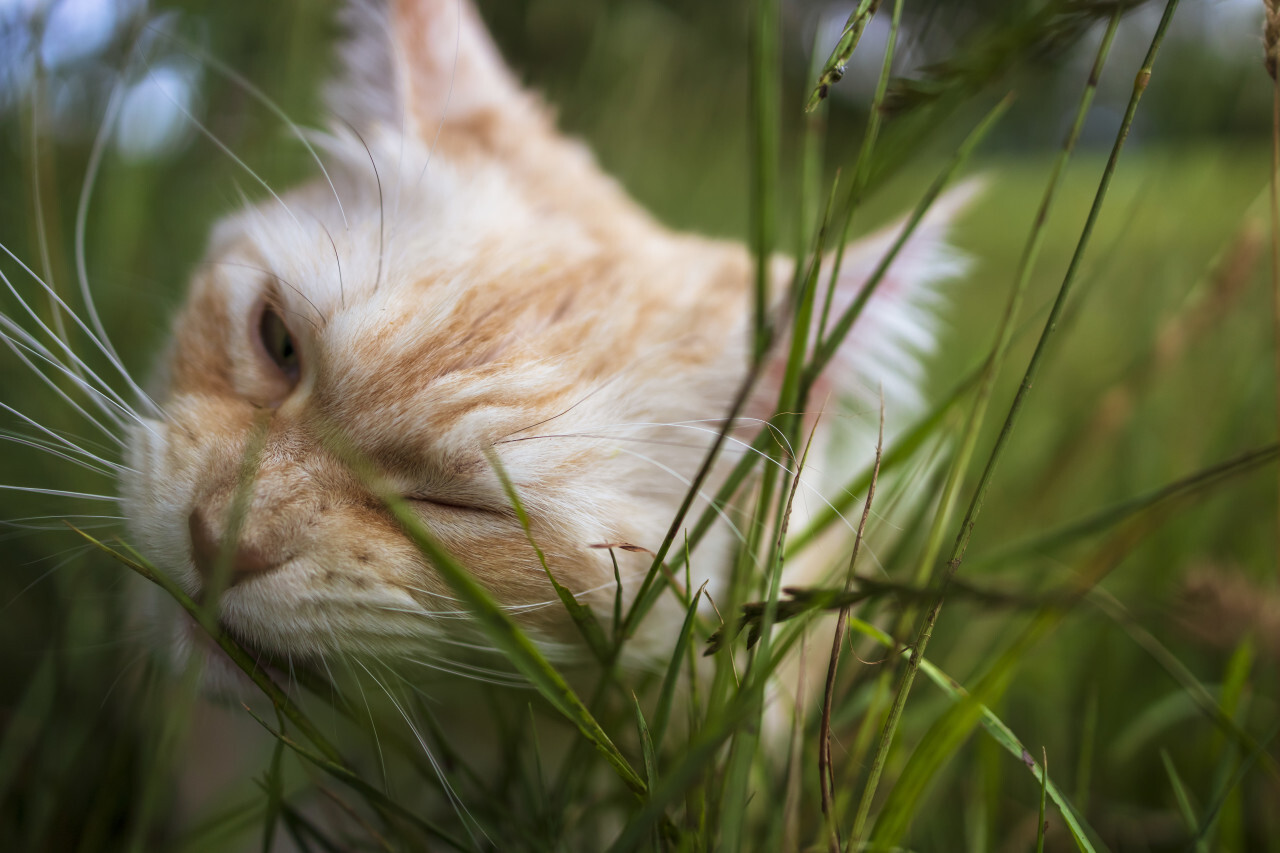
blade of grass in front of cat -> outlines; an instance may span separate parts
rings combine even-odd
[[[607,638],[592,609],[578,602],[574,594],[560,583],[553,574],[543,551],[537,544],[533,535],[530,519],[514,485],[497,455],[491,451],[487,455],[491,467],[497,475],[526,536],[554,590],[591,651],[602,665],[609,666],[612,662],[615,650]]]
[[[1020,271],[961,441],[960,448],[916,577],[920,581],[934,572],[934,563],[941,549],[943,530],[948,527],[963,478],[976,447],[977,437],[994,384],[1012,336],[1014,316],[1039,249],[1043,228],[1067,159],[1074,148],[1121,14],[1117,6],[1101,45],[1077,111],[1076,120],[1063,145],[1058,168],[1053,172],[1020,265]],[[1177,5],[1177,0],[1169,0],[1139,75],[1140,85],[1136,85],[1074,255],[1024,379],[975,489],[945,570],[939,572],[944,584],[954,576],[961,562],[1004,443],[1008,439],[1025,394],[1035,377],[1046,340],[1053,331],[1108,190],[1110,181],[1167,26]],[[918,667],[918,658],[911,658],[903,674],[858,807],[851,838],[861,838],[882,771]],[[923,656],[944,599],[940,595],[924,618],[917,635],[916,647]]]
[[[874,16],[880,5],[881,0],[861,0],[850,14],[836,44],[817,77],[817,81],[805,105],[805,112],[812,112],[827,98],[831,86],[838,82],[845,75],[845,67],[852,57],[870,19]]]
[[[1036,853],[1044,853],[1045,834],[1047,829],[1047,823],[1045,819],[1047,783],[1049,778],[1048,767],[1047,750],[1042,748],[1042,767],[1037,830],[1037,836]]]
[[[1029,752],[1008,726],[987,706],[983,704],[980,724],[992,739],[1031,771],[1032,775],[1043,779],[1047,795],[1059,808],[1066,823],[1082,853],[1094,853],[1095,847],[1089,839],[1097,835],[1085,822],[1071,802],[1060,790],[1034,760],[1028,760]],[[957,702],[963,701],[967,694],[958,682],[924,657],[921,662],[921,669],[948,697]],[[854,630],[874,640],[886,649],[899,650],[899,644],[891,637],[872,624],[853,617],[848,623]],[[908,647],[901,652],[908,655],[914,654]]]
[[[837,281],[857,210],[865,193],[870,178],[873,158],[883,119],[882,109],[890,80],[901,20],[903,0],[895,0],[879,78],[868,113],[867,124],[855,162],[848,198],[843,209],[844,224],[836,248],[819,320],[816,329],[816,339],[821,340],[826,334],[830,313],[837,287]],[[876,9],[871,9],[867,17],[868,21],[878,8],[881,0],[875,0]]]
[[[345,765],[312,752],[288,736],[271,728],[269,724],[245,705],[245,711],[264,729],[300,757],[362,795],[371,805],[383,812],[405,821],[432,837],[437,838],[457,850],[468,850],[467,846],[449,833],[391,798]]]
[[[1192,838],[1198,839],[1201,834],[1197,819],[1196,811],[1191,802],[1190,797],[1167,749],[1161,748],[1160,755],[1162,763],[1173,794],[1178,813]],[[1197,840],[1194,844],[1194,849],[1199,853],[1207,853],[1208,848],[1202,840]]]
[[[772,332],[769,323],[770,268],[776,241],[777,217],[777,193],[781,131],[779,122],[781,65],[778,38],[780,19],[778,0],[754,0],[755,12],[752,18],[750,54],[752,174],[750,210],[751,222],[751,245],[755,258],[752,323],[751,362],[755,364],[763,360],[771,343]]]
[[[1012,102],[1012,95],[1005,97],[989,111],[960,144],[943,170],[926,191],[907,219],[897,237],[860,290],[852,303],[838,318],[827,336],[815,344],[813,354],[805,368],[805,384],[811,384],[831,360],[880,284],[889,268],[935,201],[1002,117]]]
[[[1226,735],[1220,732],[1214,739],[1214,749],[1221,754],[1213,775],[1213,793],[1200,820],[1200,838],[1205,839],[1217,849],[1244,849],[1243,810],[1239,788],[1226,789],[1239,761],[1236,749],[1228,747]],[[1251,677],[1256,650],[1256,642],[1252,636],[1247,636],[1236,645],[1226,665],[1220,692],[1220,704],[1224,712],[1238,724],[1248,702],[1244,691],[1251,686]],[[1222,803],[1221,813],[1208,814],[1215,803]]]
[[[381,498],[425,558],[429,560],[475,617],[488,638],[550,703],[578,728],[582,735],[595,746],[626,784],[637,794],[644,794],[646,786],[578,696],[534,644],[501,609],[491,596],[453,556],[431,536],[414,513],[407,508],[397,495],[382,493]]]
[[[652,729],[654,740],[660,746],[664,741],[680,672],[685,660],[698,610],[699,603],[709,581],[705,581],[692,598],[670,659],[658,696]]]
[[[262,784],[267,796],[266,806],[262,820],[262,853],[271,853],[283,803],[283,783],[281,773],[281,759],[283,755],[284,745],[283,740],[277,739],[274,745],[271,757]],[[277,708],[277,725],[280,732],[285,732],[284,720]]]

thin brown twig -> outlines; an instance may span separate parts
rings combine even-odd
[[[839,853],[841,847],[838,828],[834,818],[833,794],[835,786],[831,757],[831,719],[835,681],[846,624],[851,605],[847,605],[839,610],[825,685],[819,737],[819,770],[822,811],[827,822],[829,849],[834,853]],[[848,566],[845,582],[845,592],[850,591],[854,579],[856,562],[864,536],[874,495],[883,453],[884,423],[884,406],[882,397],[880,407],[879,430],[873,471]]]

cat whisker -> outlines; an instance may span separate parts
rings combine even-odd
[[[54,369],[72,382],[82,391],[102,414],[109,418],[112,424],[118,428],[124,424],[119,411],[120,405],[88,382],[83,372],[68,366],[37,339],[6,315],[0,314],[0,338],[10,350],[34,374],[39,377],[56,392],[62,391],[25,353],[29,353]],[[80,413],[104,431],[115,433],[99,423],[63,392],[61,397]]]
[[[65,460],[84,469],[103,476],[114,477],[119,471],[126,470],[121,466],[112,466],[118,469],[114,471],[99,467],[55,448],[54,446],[31,437],[18,434],[10,434],[5,431],[0,431],[0,441],[6,441],[40,450],[51,455]]]
[[[21,589],[0,608],[0,615],[5,612],[28,592],[79,556],[92,546],[79,545],[65,551],[49,555],[41,560],[62,556],[61,560],[42,573]]]
[[[357,658],[356,662],[382,689],[406,723],[435,772],[445,794],[475,844],[476,839],[472,830],[472,823],[488,843],[492,843],[455,791],[430,747],[404,708],[385,684]]]
[[[93,371],[87,365],[66,342],[57,336],[39,317],[4,273],[0,271],[0,279],[39,328],[57,344],[77,370],[72,372],[43,344],[31,333],[10,317],[0,313],[0,324],[36,348],[48,354],[50,359],[58,364],[65,373],[84,388],[92,388],[84,377],[78,374],[80,369],[103,388],[99,393],[110,397],[132,417],[137,418],[132,407],[107,383]],[[117,360],[112,360],[112,355],[83,322],[61,299],[52,288],[23,263],[1,243],[0,249],[16,261],[77,324],[124,378],[133,390],[158,413],[163,413],[134,382],[122,364]]]
[[[154,25],[148,25],[147,29],[170,41],[189,56],[209,67],[233,83],[265,107],[287,126],[296,139],[302,144],[321,172],[333,195],[345,228],[350,227],[341,198],[331,177],[322,160],[303,130],[277,103],[249,80],[213,55],[201,50],[187,41]]]
[[[435,133],[427,153],[427,157],[417,181],[419,187],[434,156],[445,123],[448,119],[457,72],[458,57],[461,52],[461,35],[463,10],[460,2],[455,4],[455,28],[454,51],[448,79],[448,86]],[[401,139],[405,137],[402,116]]]
[[[181,103],[166,91],[163,86],[158,86],[159,91],[174,108],[183,114],[194,127],[223,153],[267,191],[270,195],[284,210],[300,230],[304,230],[299,220],[292,210],[267,182],[228,146]],[[148,70],[148,76],[152,74],[150,64],[143,58]]]
[[[21,412],[1,402],[0,407],[8,411],[53,439],[56,444],[21,433],[0,430],[0,436],[8,436],[16,440],[33,441],[51,448],[60,447],[69,450],[78,456],[118,473],[127,471],[137,473],[130,467],[104,459],[85,449],[61,434],[44,426]]]
[[[77,278],[82,300],[90,322],[109,358],[118,367],[123,368],[123,362],[112,345],[100,318],[89,282],[86,246],[87,217],[92,196],[108,141],[124,103],[127,75],[122,73],[113,87],[103,118],[91,148],[77,204],[74,232],[74,254]],[[128,65],[132,66],[134,61],[132,53]]]
[[[114,496],[103,495],[74,491],[22,486],[7,484],[0,484],[0,490],[21,492],[69,498],[113,502],[119,502],[121,498]]]
[[[5,527],[28,531],[66,530],[66,521],[73,519],[86,519],[90,521],[77,521],[75,527],[82,529],[94,529],[114,527],[126,519],[122,516],[78,514],[58,514],[52,515],[30,516],[11,519],[0,519],[0,527]],[[43,521],[51,522],[46,524],[33,523]]]
[[[550,598],[542,601],[516,605],[497,604],[499,609],[509,612],[518,612],[543,608],[561,603],[559,598]],[[461,604],[461,600],[445,594],[409,585],[403,585],[404,590],[420,593],[427,596]],[[436,612],[405,609],[401,612],[413,613],[418,611],[420,615],[459,616],[466,616],[468,612],[464,609]],[[579,591],[574,595],[585,595],[614,586],[614,581],[610,579],[598,585]],[[396,609],[387,607],[382,609]]]
[[[155,414],[163,416],[163,411],[135,381],[123,363],[110,347],[92,330],[52,287],[6,246],[0,242],[0,250],[23,269],[45,292],[59,311],[64,312],[75,323],[122,377],[132,393],[136,394]],[[4,273],[0,271],[0,278],[27,313],[43,331],[59,344],[72,362],[89,372],[98,383],[110,390],[109,386],[100,378],[93,374],[67,343],[54,334],[35,312]],[[119,395],[112,391],[112,395],[132,411]]]
[[[317,222],[323,230],[331,245],[333,251],[338,275],[341,307],[345,310],[345,289],[343,280],[342,269],[339,252],[334,239],[327,226],[317,218]]]
[[[38,377],[79,414],[122,447],[125,441],[119,434],[119,429],[131,418],[150,431],[150,427],[122,401],[102,392],[65,365],[42,344],[5,315],[0,314],[0,329],[5,329],[23,339],[19,341],[0,330],[0,338],[19,359]],[[22,350],[45,362],[73,382],[117,428],[112,430],[82,408],[25,355]],[[93,378],[92,371],[85,371]]]
[[[400,660],[450,675],[506,688],[531,689],[531,685],[523,678],[516,674],[463,663],[455,660],[448,666],[435,662],[430,662],[405,656]]]
[[[341,651],[332,627],[328,625],[330,634],[333,638],[333,648],[338,651],[339,658],[355,683],[365,709],[369,723],[369,727],[378,755],[384,788],[386,787],[388,779],[385,759],[380,736],[377,729],[377,724],[372,709],[360,678],[351,665],[351,657]],[[332,684],[336,683],[326,662],[326,669],[330,675]]]
[[[348,123],[347,127],[361,143],[367,155],[373,171],[378,192],[379,206],[379,232],[378,261],[373,290],[377,291],[382,280],[383,264],[385,253],[385,204],[383,186],[374,156],[365,139],[354,126]]]
[[[698,495],[715,509],[716,513],[739,542],[745,545],[747,540],[722,507],[718,505],[713,496],[708,495],[704,490],[698,489]],[[622,452],[647,462],[669,474],[687,487],[692,486],[692,479],[681,474],[665,464],[643,454],[623,448],[617,448]]]
[[[717,435],[719,431],[695,425],[704,421],[691,421],[689,422],[656,423],[635,422],[596,426],[588,428],[595,430],[638,427],[655,428],[684,428]],[[782,461],[772,457],[748,443],[730,435],[726,435],[726,441],[737,446],[745,452],[755,453],[767,462],[776,466],[791,476],[797,476],[797,472]],[[816,487],[809,483],[801,471],[800,484],[806,491],[831,509],[835,509],[834,504]],[[522,437],[511,441],[528,440],[539,438],[566,438],[583,437],[604,438],[590,433],[565,433],[567,434]],[[841,513],[837,518],[852,532],[857,532],[851,522]],[[610,440],[624,440],[630,437],[610,437]],[[707,423],[724,419],[707,419]],[[877,518],[882,517],[873,510],[873,516]],[[631,437],[634,440],[645,441]]]

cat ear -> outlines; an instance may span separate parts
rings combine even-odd
[[[844,399],[862,407],[877,407],[883,392],[887,416],[896,423],[921,408],[925,358],[936,350],[943,299],[941,285],[965,275],[968,259],[946,242],[954,222],[980,192],[984,181],[973,178],[937,199],[892,262],[861,313],[811,391],[808,407],[814,412]],[[906,219],[846,246],[832,296],[824,336],[829,334],[842,314],[853,304],[905,227]],[[770,407],[775,405],[785,368],[788,346],[777,347],[759,388]],[[819,277],[813,335],[817,333],[834,258],[829,256]]]
[[[470,0],[349,0],[339,18],[348,34],[338,50],[343,72],[328,88],[327,99],[334,118],[363,132],[381,123],[431,142],[446,123],[470,121],[483,115],[498,116],[524,113],[528,99],[500,55]]]

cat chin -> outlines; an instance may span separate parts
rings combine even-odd
[[[233,662],[204,628],[192,617],[183,610],[174,614],[172,624],[169,629],[169,641],[164,648],[165,662],[176,674],[198,670],[197,682],[202,696],[217,703],[238,706],[249,700],[261,697],[261,692],[245,672]]]

